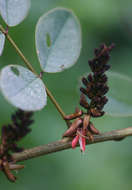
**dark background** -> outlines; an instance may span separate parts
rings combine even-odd
[[[53,74],[45,74],[45,83],[55,96],[57,100],[63,108],[66,113],[72,113],[79,100],[78,86],[80,76],[89,71],[88,63],[88,59],[92,58],[94,49],[104,42],[108,45],[113,42],[117,45],[111,54],[111,60],[112,70],[130,76],[132,75],[132,0],[127,0],[125,1],[119,0],[49,0],[31,0],[31,8],[28,17],[19,25],[10,29],[10,34],[23,52],[39,73],[40,69],[35,50],[35,38],[34,40],[35,26],[37,21],[41,15],[49,10],[58,6],[63,6],[72,9],[79,19],[82,27],[82,33],[83,45],[81,55],[75,66],[61,73]],[[25,169],[16,174],[19,178],[15,184],[8,182],[2,172],[0,174],[0,188],[10,190],[29,190],[44,189],[83,190],[87,189],[94,190],[112,190],[116,189],[125,190],[131,190],[132,186],[132,147],[131,149],[132,138],[128,138],[120,142],[110,142],[93,145],[87,147],[86,151],[83,155],[79,149],[65,151],[56,153],[24,162],[25,166]],[[35,122],[32,126],[32,133],[22,140],[21,144],[25,147],[31,147],[51,142],[60,139],[66,128],[65,124],[56,110],[48,99],[48,104],[44,110],[35,113]],[[102,132],[132,126],[132,118],[128,117],[127,118],[104,116],[103,118],[97,119],[94,122],[97,128]],[[17,54],[7,40],[3,55],[0,59],[0,68],[9,64],[23,64],[21,59]],[[0,94],[0,122],[1,126],[10,122],[10,115],[15,110]],[[131,98],[132,90],[128,88],[128,92]],[[120,84],[120,88],[122,88],[122,84]]]

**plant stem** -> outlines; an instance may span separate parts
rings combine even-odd
[[[22,152],[18,153],[14,153],[12,156],[14,162],[22,161],[30,159],[44,155],[45,155],[56,152],[71,148],[71,146],[72,138],[64,138],[64,139],[51,143],[44,145],[32,148],[31,149],[27,149]],[[94,141],[91,142],[87,141],[88,146],[90,144],[92,144],[99,143],[107,141],[111,141],[116,140],[114,141],[119,141],[123,139],[128,136],[132,136],[132,127],[128,127],[130,128],[119,129],[121,130],[115,130],[108,132],[92,136],[94,137]]]
[[[13,40],[8,33],[3,27],[4,26],[0,25],[0,30],[4,35],[5,33],[5,35],[7,39],[15,49],[19,56],[21,57],[28,69],[32,71],[36,76],[40,78],[40,77],[30,63],[23,54],[22,51],[21,51]],[[49,89],[45,86],[47,93],[47,94],[52,102],[55,106],[58,111],[64,120],[65,120],[64,117],[65,119],[65,114],[60,106],[53,96]],[[68,125],[67,121],[66,122]]]
[[[46,86],[46,90],[49,97],[52,101],[53,103],[56,107],[56,108],[61,115],[64,120],[65,114],[56,100]]]
[[[0,25],[0,29],[3,34],[5,34],[5,35],[7,39],[15,49],[18,54],[22,59],[30,71],[31,70],[35,75],[39,76],[38,75],[35,70],[34,70],[32,66],[29,62],[25,57],[21,51],[13,40],[9,35],[5,29]]]

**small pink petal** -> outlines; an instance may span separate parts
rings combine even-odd
[[[85,138],[84,137],[80,137],[79,140],[80,147],[81,151],[85,152],[83,151],[85,151],[85,146],[86,142],[85,144]]]
[[[79,137],[80,150],[82,150],[82,137]]]
[[[85,152],[86,139],[83,137],[82,138],[82,151]]]
[[[79,140],[79,135],[75,136],[75,137],[72,141],[72,148],[74,149],[76,146]]]
[[[81,151],[85,152],[85,149],[86,141],[85,137],[81,137],[80,135],[79,140],[79,142]],[[85,135],[85,132],[81,131],[81,134],[84,135]]]

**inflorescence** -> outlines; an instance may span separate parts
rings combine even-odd
[[[19,141],[28,134],[31,130],[29,127],[34,121],[32,118],[33,114],[33,112],[25,112],[21,110],[17,110],[15,114],[13,114],[11,118],[12,122],[11,124],[5,125],[2,127],[1,136],[0,153],[0,170],[4,171],[4,172],[10,181],[15,181],[16,178],[15,177],[10,171],[8,162],[9,162],[13,161],[11,156],[10,152],[20,152],[24,149],[20,147],[18,147],[17,142]]]
[[[100,117],[104,115],[105,113],[103,110],[104,106],[107,102],[108,100],[105,94],[108,92],[109,88],[107,84],[108,79],[105,73],[106,71],[110,69],[110,65],[108,63],[110,56],[110,52],[114,46],[112,43],[112,45],[108,47],[104,44],[102,45],[101,45],[99,49],[95,49],[95,57],[91,60],[88,62],[92,73],[90,73],[87,77],[83,77],[82,79],[82,83],[83,85],[80,89],[81,93],[80,100],[80,105],[87,111],[85,112],[81,110],[77,109],[76,109],[75,113],[67,116],[64,118],[67,120],[75,119],[72,123],[70,127],[63,135],[63,137],[73,137],[72,144],[72,148],[75,148],[79,141],[81,151],[85,151],[86,138],[90,141],[94,141],[93,135],[95,135],[99,134],[99,131],[98,131],[90,120],[91,117]]]

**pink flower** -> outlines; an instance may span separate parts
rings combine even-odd
[[[85,132],[82,129],[81,130],[78,130],[80,134],[82,134],[80,135],[77,133],[76,136],[73,138],[73,140],[72,140],[72,147],[73,149],[76,148],[77,145],[79,141],[79,144],[80,144],[80,150],[83,152],[85,151],[85,145],[86,145],[86,138],[82,136],[85,136]],[[83,135],[81,136],[81,135]]]

